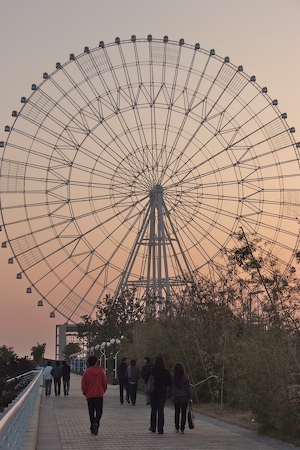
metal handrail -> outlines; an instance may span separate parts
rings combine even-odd
[[[37,370],[32,370],[30,371],[17,376],[10,378],[6,380],[6,383],[9,383],[13,381],[20,380],[24,381],[31,380],[35,377]]]
[[[3,417],[0,420],[0,449],[3,450],[10,449],[19,450],[22,448],[25,436],[30,424],[30,421],[32,417],[34,407],[37,400],[39,388],[43,378],[43,369],[39,369],[31,372],[34,377],[31,381],[13,402],[5,409]],[[9,382],[17,378],[22,379],[22,375],[6,381]]]

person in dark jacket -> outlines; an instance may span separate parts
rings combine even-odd
[[[165,364],[164,360],[161,356],[157,356],[154,366],[151,372],[153,376],[154,380],[154,392],[150,394],[151,413],[150,422],[150,426],[149,430],[152,432],[156,432],[156,427],[159,434],[163,434],[164,430],[164,408],[165,402],[167,398],[168,393],[168,389],[171,385],[171,376],[169,371],[165,368]]]
[[[64,394],[65,396],[69,395],[70,379],[70,367],[67,363],[66,361],[62,361],[62,373]]]
[[[174,373],[172,377],[172,386],[170,392],[170,397],[173,396],[173,400],[175,408],[175,431],[179,433],[179,425],[181,433],[184,433],[186,422],[187,407],[189,402],[191,400],[190,385],[189,380],[187,376],[184,371],[183,363],[177,362],[174,367]],[[181,420],[179,419],[181,414]]]
[[[62,369],[61,369],[60,365],[60,361],[56,361],[55,365],[52,369],[51,374],[53,377],[54,382],[54,386],[55,396],[60,396],[61,388]]]
[[[136,404],[136,397],[137,393],[138,381],[140,377],[140,369],[136,366],[136,362],[133,358],[130,362],[130,366],[128,367],[127,368],[126,373],[126,377],[128,381],[128,387],[129,395],[131,402],[133,406]]]
[[[153,363],[152,365],[150,359],[147,355],[144,360],[145,360],[145,364],[143,366],[141,370],[141,377],[144,381],[144,384],[146,390],[147,383],[150,375],[150,374],[152,367],[153,369]],[[150,395],[148,394],[146,394],[146,404],[149,405],[150,403]]]
[[[123,404],[124,402],[124,388],[126,392],[126,400],[129,404],[130,403],[128,389],[128,381],[126,377],[127,363],[127,357],[123,357],[119,366],[118,367],[117,372],[119,384],[120,398],[120,403]]]
[[[97,361],[97,357],[95,355],[91,355],[88,359],[88,363],[89,367],[83,374],[81,382],[81,386],[82,392],[85,396],[87,400],[90,420],[90,429],[92,434],[97,435],[100,424],[100,420],[102,416],[103,410],[103,396],[107,389],[107,378],[103,368],[96,365]]]

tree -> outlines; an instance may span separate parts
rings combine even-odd
[[[38,365],[41,361],[44,355],[46,347],[46,343],[41,344],[37,343],[37,345],[32,347],[31,350],[31,356],[33,356],[34,362]]]
[[[0,412],[2,412],[3,408],[7,407],[10,402],[19,395],[19,394],[24,388],[24,384],[19,382],[18,380],[7,383],[6,380],[17,376],[30,371],[34,369],[34,363],[26,357],[24,358],[19,358],[13,350],[13,348],[2,345],[0,348],[0,393],[1,391],[0,400]]]
[[[79,353],[81,350],[79,343],[70,343],[66,345],[62,351],[62,353],[68,363],[70,362],[70,355],[77,353]]]
[[[90,347],[99,344],[104,341],[123,336],[130,342],[132,339],[133,324],[137,321],[142,320],[144,312],[139,300],[135,298],[135,291],[128,291],[115,299],[108,295],[107,295],[102,304],[99,304],[96,315],[96,319],[86,316],[82,317],[83,322],[77,325],[79,339],[89,348]]]
[[[2,345],[0,348],[0,357],[1,359],[5,364],[10,362],[11,361],[16,359],[17,357],[17,356],[12,347],[7,347],[6,345]]]

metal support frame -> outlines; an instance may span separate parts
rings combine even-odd
[[[146,211],[145,216],[134,243],[124,268],[123,274],[115,292],[115,299],[123,292],[131,288],[142,288],[144,292],[144,296],[156,297],[160,300],[159,305],[159,310],[163,309],[163,302],[170,298],[173,293],[180,287],[184,288],[193,283],[193,275],[171,219],[170,214],[163,199],[163,187],[157,184],[151,191],[149,197],[149,205]],[[146,279],[134,280],[132,276],[133,268],[142,245],[146,246]],[[171,252],[179,272],[176,276],[170,276],[168,252]],[[176,252],[174,242],[178,247],[184,264],[180,263],[178,256]]]

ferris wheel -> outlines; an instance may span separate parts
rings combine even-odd
[[[12,112],[13,123],[4,127],[8,137],[1,143],[1,228],[5,235],[1,247],[9,247],[13,251],[8,263],[18,262],[20,270],[15,277],[28,280],[27,294],[36,292],[39,307],[46,302],[51,306],[50,318],[57,312],[75,324],[84,315],[90,315],[107,294],[118,295],[128,288],[135,288],[139,296],[150,294],[166,298],[192,281],[196,273],[210,274],[214,267],[227,266],[223,251],[236,245],[235,235],[241,227],[245,233],[269,242],[264,251],[267,258],[277,258],[284,271],[290,267],[299,248],[299,143],[294,140],[295,129],[288,126],[286,113],[279,112],[277,100],[269,97],[267,88],[258,86],[255,76],[244,74],[243,67],[232,64],[229,58],[216,55],[215,50],[203,50],[199,44],[189,45],[182,40],[155,39],[150,35],[143,39],[132,38],[107,44],[101,41],[96,48],[85,47],[83,53],[77,56],[71,54],[67,63],[57,63],[53,73],[43,73],[41,84],[32,84],[32,94],[21,98],[22,109]]]

